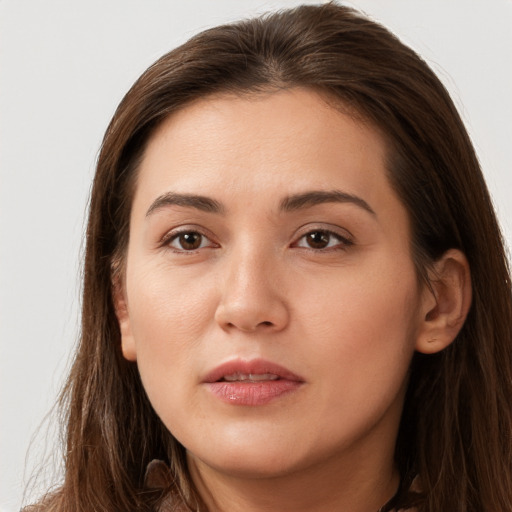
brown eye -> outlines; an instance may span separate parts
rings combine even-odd
[[[188,250],[193,250],[197,249],[201,246],[202,236],[198,233],[191,232],[193,233],[184,233],[178,236],[179,243],[183,249]]]
[[[314,231],[305,235],[307,245],[314,249],[322,249],[328,247],[332,237],[330,233],[323,231]]]
[[[169,243],[169,245],[175,249],[185,251],[192,251],[197,250],[204,247],[208,245],[208,240],[205,236],[200,233],[193,231],[188,232],[183,232],[178,234],[173,237]]]
[[[350,240],[334,232],[327,230],[317,229],[309,232],[300,237],[300,238],[295,245],[297,247],[306,248],[315,250],[332,249],[344,249],[353,244]]]

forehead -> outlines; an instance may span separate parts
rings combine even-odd
[[[336,106],[314,91],[302,89],[294,89],[277,92],[245,96],[217,95],[198,100],[173,114],[162,123],[149,141],[140,167],[139,184],[152,189],[162,187],[165,178],[173,189],[184,187],[200,178],[203,187],[217,184],[257,186],[271,173],[274,182],[281,180],[290,186],[300,188],[301,182],[307,179],[308,185],[323,188],[333,177],[333,169],[337,169],[359,189],[368,188],[369,181],[387,182],[385,167],[387,149],[385,141],[376,128],[353,114]]]

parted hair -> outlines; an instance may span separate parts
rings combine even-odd
[[[419,278],[427,280],[427,270],[447,249],[458,248],[467,256],[471,270],[473,301],[466,321],[455,341],[438,355],[415,354],[394,456],[403,482],[394,504],[397,509],[415,504],[419,512],[503,512],[512,510],[512,307],[510,277],[506,253],[491,201],[472,143],[449,94],[425,62],[381,25],[350,8],[332,3],[316,6],[304,6],[206,30],[159,59],[145,71],[122,100],[106,132],[100,152],[90,200],[84,265],[81,333],[74,363],[60,400],[66,422],[65,476],[61,486],[34,506],[34,510],[70,512],[155,510],[163,497],[173,494],[178,509],[205,511],[188,473],[183,448],[164,426],[148,401],[135,363],[123,359],[113,299],[113,283],[121,273],[128,240],[130,210],[140,162],[149,139],[163,120],[192,101],[216,93],[250,94],[297,87],[313,89],[377,128],[384,137],[389,148],[386,166],[390,182],[407,209],[412,228],[412,252]],[[143,484],[145,468],[153,458],[168,462],[172,478],[165,490],[147,490]],[[408,484],[417,476],[420,492],[412,492]]]

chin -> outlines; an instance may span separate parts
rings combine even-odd
[[[204,464],[217,471],[227,475],[251,479],[258,479],[280,477],[298,470],[305,464],[295,447],[284,448],[284,446],[274,447],[268,442],[263,445],[241,446],[231,445],[225,449],[215,450],[215,452],[194,454],[187,450],[187,458],[192,465],[196,462]]]

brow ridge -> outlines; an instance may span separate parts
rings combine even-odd
[[[331,190],[327,191],[319,190],[317,191],[308,191],[303,193],[295,194],[285,197],[280,204],[280,208],[282,211],[289,212],[311,207],[317,205],[325,203],[351,203],[365,210],[375,216],[376,214],[367,202],[358,196],[337,190]]]
[[[333,190],[327,191],[319,190],[317,191],[311,191],[290,195],[284,198],[280,203],[280,210],[286,212],[290,212],[326,203],[351,203],[365,210],[373,215],[377,215],[367,202],[358,196],[337,190]],[[193,208],[210,213],[224,213],[224,208],[222,204],[216,200],[206,196],[195,194],[185,194],[173,192],[168,192],[161,195],[155,199],[147,211],[145,216],[149,216],[158,210],[170,206],[177,206]]]
[[[170,206],[177,206],[193,208],[210,213],[223,213],[225,208],[217,201],[206,196],[191,194],[184,194],[172,192],[168,192],[161,195],[154,200],[146,213],[146,218],[158,210]]]

